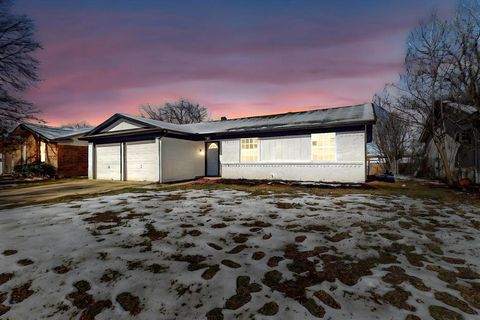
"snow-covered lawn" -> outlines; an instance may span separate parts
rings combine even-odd
[[[135,317],[145,319],[402,319],[478,319],[480,310],[480,211],[478,207],[463,205],[454,207],[435,201],[389,196],[351,195],[322,197],[306,193],[253,195],[246,192],[233,190],[177,190],[122,194],[59,204],[26,207],[0,211],[0,315],[7,319],[40,319],[44,318],[113,319]]]

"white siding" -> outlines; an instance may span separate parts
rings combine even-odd
[[[221,154],[220,158],[222,163],[238,163],[240,158],[240,144],[238,139],[234,140],[227,140],[221,141]]]
[[[96,145],[95,159],[96,164],[95,168],[96,174],[96,178],[98,179],[117,180],[121,180],[121,169],[120,158],[121,160],[120,144],[112,144],[108,145]]]
[[[260,139],[260,162],[278,162],[301,161],[301,162],[310,161],[311,150],[310,135],[306,136],[297,136],[277,138],[264,138]]]
[[[296,163],[244,164],[228,164],[222,165],[222,177],[228,179],[267,179],[301,181],[312,181],[354,183],[360,183],[365,181],[365,167],[364,163],[338,164],[331,163],[327,164],[303,163]]]
[[[161,140],[161,156],[162,182],[179,181],[192,179],[199,176],[204,176],[205,172],[205,145],[204,141],[193,141],[164,137]],[[200,151],[201,148],[202,154]]]
[[[366,177],[365,166],[365,134],[363,130],[354,132],[337,132],[336,137],[336,145],[337,161],[326,163],[311,161],[311,142],[310,135],[304,136],[297,136],[266,138],[261,138],[259,143],[260,151],[259,161],[255,163],[241,163],[239,155],[240,150],[239,139],[222,141],[221,174],[223,178],[242,179],[272,179],[306,181],[345,182],[364,182]]]
[[[340,132],[336,134],[337,160],[337,162],[361,162],[365,161],[365,136],[364,132]]]
[[[159,152],[157,143],[153,139],[152,141],[129,142],[125,144],[125,180],[132,181],[151,181],[155,182],[158,181],[159,159]]]
[[[141,126],[134,124],[124,120],[120,120],[116,122],[109,127],[102,131],[105,132],[110,132],[114,131],[127,130],[143,128]]]

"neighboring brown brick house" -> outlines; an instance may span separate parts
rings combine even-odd
[[[39,161],[48,163],[56,167],[58,171],[58,175],[63,177],[86,176],[88,169],[88,144],[77,139],[92,129],[88,128],[76,129],[52,127],[42,125],[26,124],[21,124],[10,134],[6,144],[0,152],[1,169],[0,173],[12,173],[15,165]]]

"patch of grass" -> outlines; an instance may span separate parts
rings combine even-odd
[[[222,260],[221,263],[226,266],[230,268],[240,268],[241,266],[241,265],[231,260],[225,259],[226,260]]]
[[[411,296],[411,293],[399,287],[395,287],[394,290],[389,291],[385,294],[383,296],[383,300],[392,305],[400,309],[408,310],[411,311],[415,311],[415,308],[407,303],[409,296]]]
[[[261,251],[257,251],[252,254],[252,259],[255,260],[260,260],[264,258],[266,254],[264,253],[266,252]]]
[[[81,280],[76,282],[72,285],[80,292],[85,292],[90,290],[91,288],[91,286],[89,282],[85,280]]]
[[[346,231],[348,232],[342,232],[335,234],[332,236],[325,236],[325,239],[332,242],[339,242],[346,239],[351,238],[350,232]]]
[[[67,264],[60,265],[53,268],[53,271],[58,274],[64,274],[70,271],[71,270],[70,263],[65,263]]]
[[[221,308],[214,308],[206,313],[206,315],[205,315],[207,320],[223,320],[224,318]]]
[[[1,273],[0,276],[0,285],[1,285],[7,282],[13,278],[14,277],[14,273]]]
[[[418,267],[422,267],[424,266],[424,262],[430,262],[424,255],[420,255],[415,253],[410,252],[406,252],[404,253],[409,263],[413,266]]]
[[[3,305],[4,304],[0,304],[0,316],[1,316],[8,312],[11,308],[11,307]]]
[[[380,233],[379,235],[386,239],[390,240],[391,241],[395,241],[403,239],[403,236],[399,234],[393,233]]]
[[[477,314],[477,312],[471,308],[469,307],[467,303],[450,294],[446,292],[442,292],[436,291],[434,294],[435,299],[436,299],[448,305],[456,308],[461,310],[462,311],[469,314]]]
[[[242,244],[240,245],[239,245],[235,247],[229,251],[228,251],[225,253],[231,254],[235,254],[239,253],[245,249],[249,247],[243,244]]]
[[[304,301],[302,301],[301,304],[314,316],[318,318],[323,318],[324,314],[325,316],[325,312],[324,308],[316,304],[315,300],[311,298]]]
[[[276,302],[272,301],[267,303],[266,303],[257,311],[261,314],[267,316],[272,316],[277,314],[279,309],[278,305]]]
[[[142,310],[141,304],[140,303],[140,299],[136,296],[128,292],[124,292],[119,294],[116,298],[116,300],[121,306],[124,310],[129,312],[131,315],[135,315],[139,314]]]
[[[17,250],[9,249],[8,250],[4,250],[3,253],[3,255],[8,256],[16,254],[18,252]]]
[[[308,187],[274,182],[268,183],[261,183],[253,181],[247,181],[234,183],[224,180],[220,182],[208,184],[192,183],[176,186],[163,186],[159,188],[163,190],[193,189],[210,190],[218,190],[222,189],[248,192],[252,196],[262,196],[276,194],[286,194],[291,196],[300,193],[307,193],[319,196],[340,196],[352,194],[368,194],[378,196],[406,196],[418,199],[435,200],[452,204],[460,204],[464,203],[480,205],[480,196],[459,192],[441,185],[435,185],[418,181],[402,181],[394,183],[376,182],[370,182],[359,187],[346,187],[334,188]]]
[[[440,247],[440,246],[434,243],[429,243],[425,245],[429,251],[430,250],[433,254],[434,253],[438,255],[443,255],[443,251]]]
[[[18,261],[17,262],[17,263],[23,266],[25,266],[30,265],[34,263],[31,259],[22,259]]]
[[[401,284],[406,281],[419,290],[424,291],[430,291],[430,288],[425,285],[423,281],[419,278],[414,276],[408,275],[403,268],[396,266],[391,266],[385,269],[388,273],[381,278],[385,282],[396,286]]]
[[[100,279],[101,282],[111,282],[116,280],[121,277],[122,274],[118,271],[117,270],[107,269],[103,274]]]
[[[267,263],[268,266],[274,268],[272,267],[277,267],[279,262],[283,260],[284,260],[284,258],[279,256],[275,256],[270,258],[269,259]]]
[[[149,265],[146,269],[146,270],[156,274],[158,273],[162,273],[166,272],[169,268],[168,266],[165,266],[156,263]]]
[[[456,312],[444,307],[435,305],[433,305],[429,307],[429,312],[431,316],[434,320],[463,320],[464,318],[462,315]]]
[[[10,299],[10,303],[13,304],[19,303],[23,301],[29,297],[34,293],[34,291],[30,289],[32,282],[30,281],[22,285],[14,288],[12,290]]]
[[[146,232],[143,234],[142,235],[143,237],[147,237],[151,240],[149,241],[153,241],[165,238],[168,234],[168,232],[160,231],[156,229],[152,223],[146,223],[145,226]]]
[[[477,284],[472,283],[468,287],[463,285],[457,284],[449,284],[447,287],[454,290],[458,291],[463,299],[469,303],[474,307],[478,309],[480,309],[480,286]]]
[[[222,250],[223,248],[220,246],[214,243],[207,243],[208,246],[218,251]]]
[[[333,297],[323,290],[320,290],[314,293],[315,298],[316,297],[325,304],[332,308],[336,309],[340,309],[341,307],[340,305]]]
[[[220,266],[218,265],[214,265],[209,267],[207,267],[209,268],[202,273],[202,278],[206,280],[209,280],[213,278],[220,269]]]

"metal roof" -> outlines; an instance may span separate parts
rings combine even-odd
[[[32,132],[36,133],[44,138],[48,140],[56,140],[67,139],[76,136],[85,134],[92,130],[92,128],[82,128],[78,129],[68,128],[53,127],[44,125],[28,124],[21,124],[20,126]]]
[[[318,109],[314,110],[270,115],[249,117],[225,120],[220,120],[191,124],[174,124],[126,114],[117,114],[121,117],[132,120],[138,123],[142,123],[150,127],[155,127],[168,130],[191,134],[237,133],[253,131],[261,131],[297,129],[307,129],[311,127],[324,127],[345,126],[357,124],[372,123],[376,120],[374,108],[372,103],[342,107]]]

